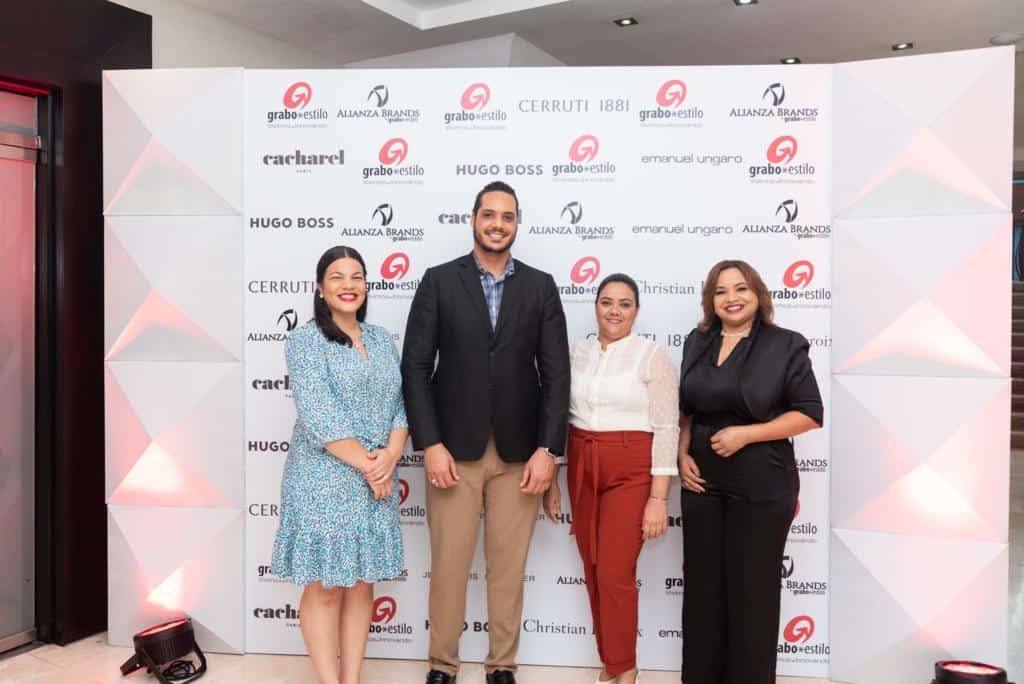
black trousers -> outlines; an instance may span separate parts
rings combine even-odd
[[[683,490],[682,509],[684,544],[684,575],[682,677],[684,684],[774,684],[780,611],[781,562],[798,495],[797,489],[782,499],[753,502],[742,496],[709,488],[703,495]]]

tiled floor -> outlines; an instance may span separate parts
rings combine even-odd
[[[104,635],[98,635],[63,648],[48,645],[0,662],[0,683],[9,684],[111,684],[122,681],[127,684],[157,681],[140,671],[122,680],[118,667],[131,655],[131,649],[106,646]],[[202,679],[203,684],[271,684],[312,683],[316,681],[307,658],[295,656],[248,655],[238,656],[211,654],[208,658],[208,672]],[[421,684],[426,669],[424,662],[381,660],[368,660],[365,668],[362,684]],[[543,667],[522,667],[517,678],[521,684],[591,684],[596,678],[597,670]],[[678,672],[645,672],[640,680],[644,684],[679,684]],[[468,664],[459,675],[460,684],[483,684],[484,676],[481,665]],[[827,684],[827,680],[811,679],[779,678],[779,684]]]
[[[130,649],[106,646],[105,635],[98,635],[63,648],[47,645],[0,661],[0,682],[7,684],[111,684],[122,681],[126,684],[155,681],[141,671],[123,680],[118,668],[131,654]],[[1024,681],[1024,450],[1012,453],[1010,519],[1010,531],[1009,672],[1011,680]],[[204,684],[278,684],[316,681],[306,657],[257,655],[235,656],[210,654],[208,673],[203,679]],[[425,666],[422,662],[406,661],[372,660],[367,662],[362,684],[417,684],[423,681]],[[518,678],[522,684],[589,684],[596,679],[596,670],[544,667],[523,667]],[[680,680],[676,672],[646,672],[642,678],[644,684],[674,684]],[[465,667],[459,680],[464,684],[482,683],[484,678],[481,666],[470,664]],[[779,678],[779,684],[827,684],[826,680],[789,678]]]

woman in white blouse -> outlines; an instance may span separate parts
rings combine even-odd
[[[638,597],[635,566],[644,541],[664,534],[667,522],[667,499],[671,478],[677,474],[676,456],[678,440],[678,384],[674,365],[660,345],[631,333],[640,303],[635,280],[623,274],[612,274],[600,283],[595,308],[598,327],[598,337],[579,341],[572,348],[568,486],[573,518],[572,528],[584,566],[597,646],[603,666],[599,681],[633,684],[637,681],[636,656]],[[552,519],[560,513],[561,495],[556,479],[544,498],[545,511]]]

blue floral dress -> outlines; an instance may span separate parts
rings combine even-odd
[[[387,329],[362,323],[362,340],[369,358],[364,358],[356,349],[326,340],[313,320],[291,332],[284,348],[290,380],[298,415],[281,484],[281,516],[272,556],[272,572],[301,586],[319,580],[325,588],[395,578],[403,569],[403,547],[398,510],[397,467],[393,478],[396,483],[391,497],[377,502],[361,472],[327,452],[323,445],[336,440],[355,437],[368,451],[387,445],[391,430],[408,427],[402,397],[398,352]]]

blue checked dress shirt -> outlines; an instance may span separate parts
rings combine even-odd
[[[488,310],[492,331],[496,329],[497,318],[500,310],[503,293],[504,282],[515,273],[514,261],[510,256],[504,271],[497,279],[488,270],[484,268],[473,253],[473,258],[479,272],[479,276]]]

